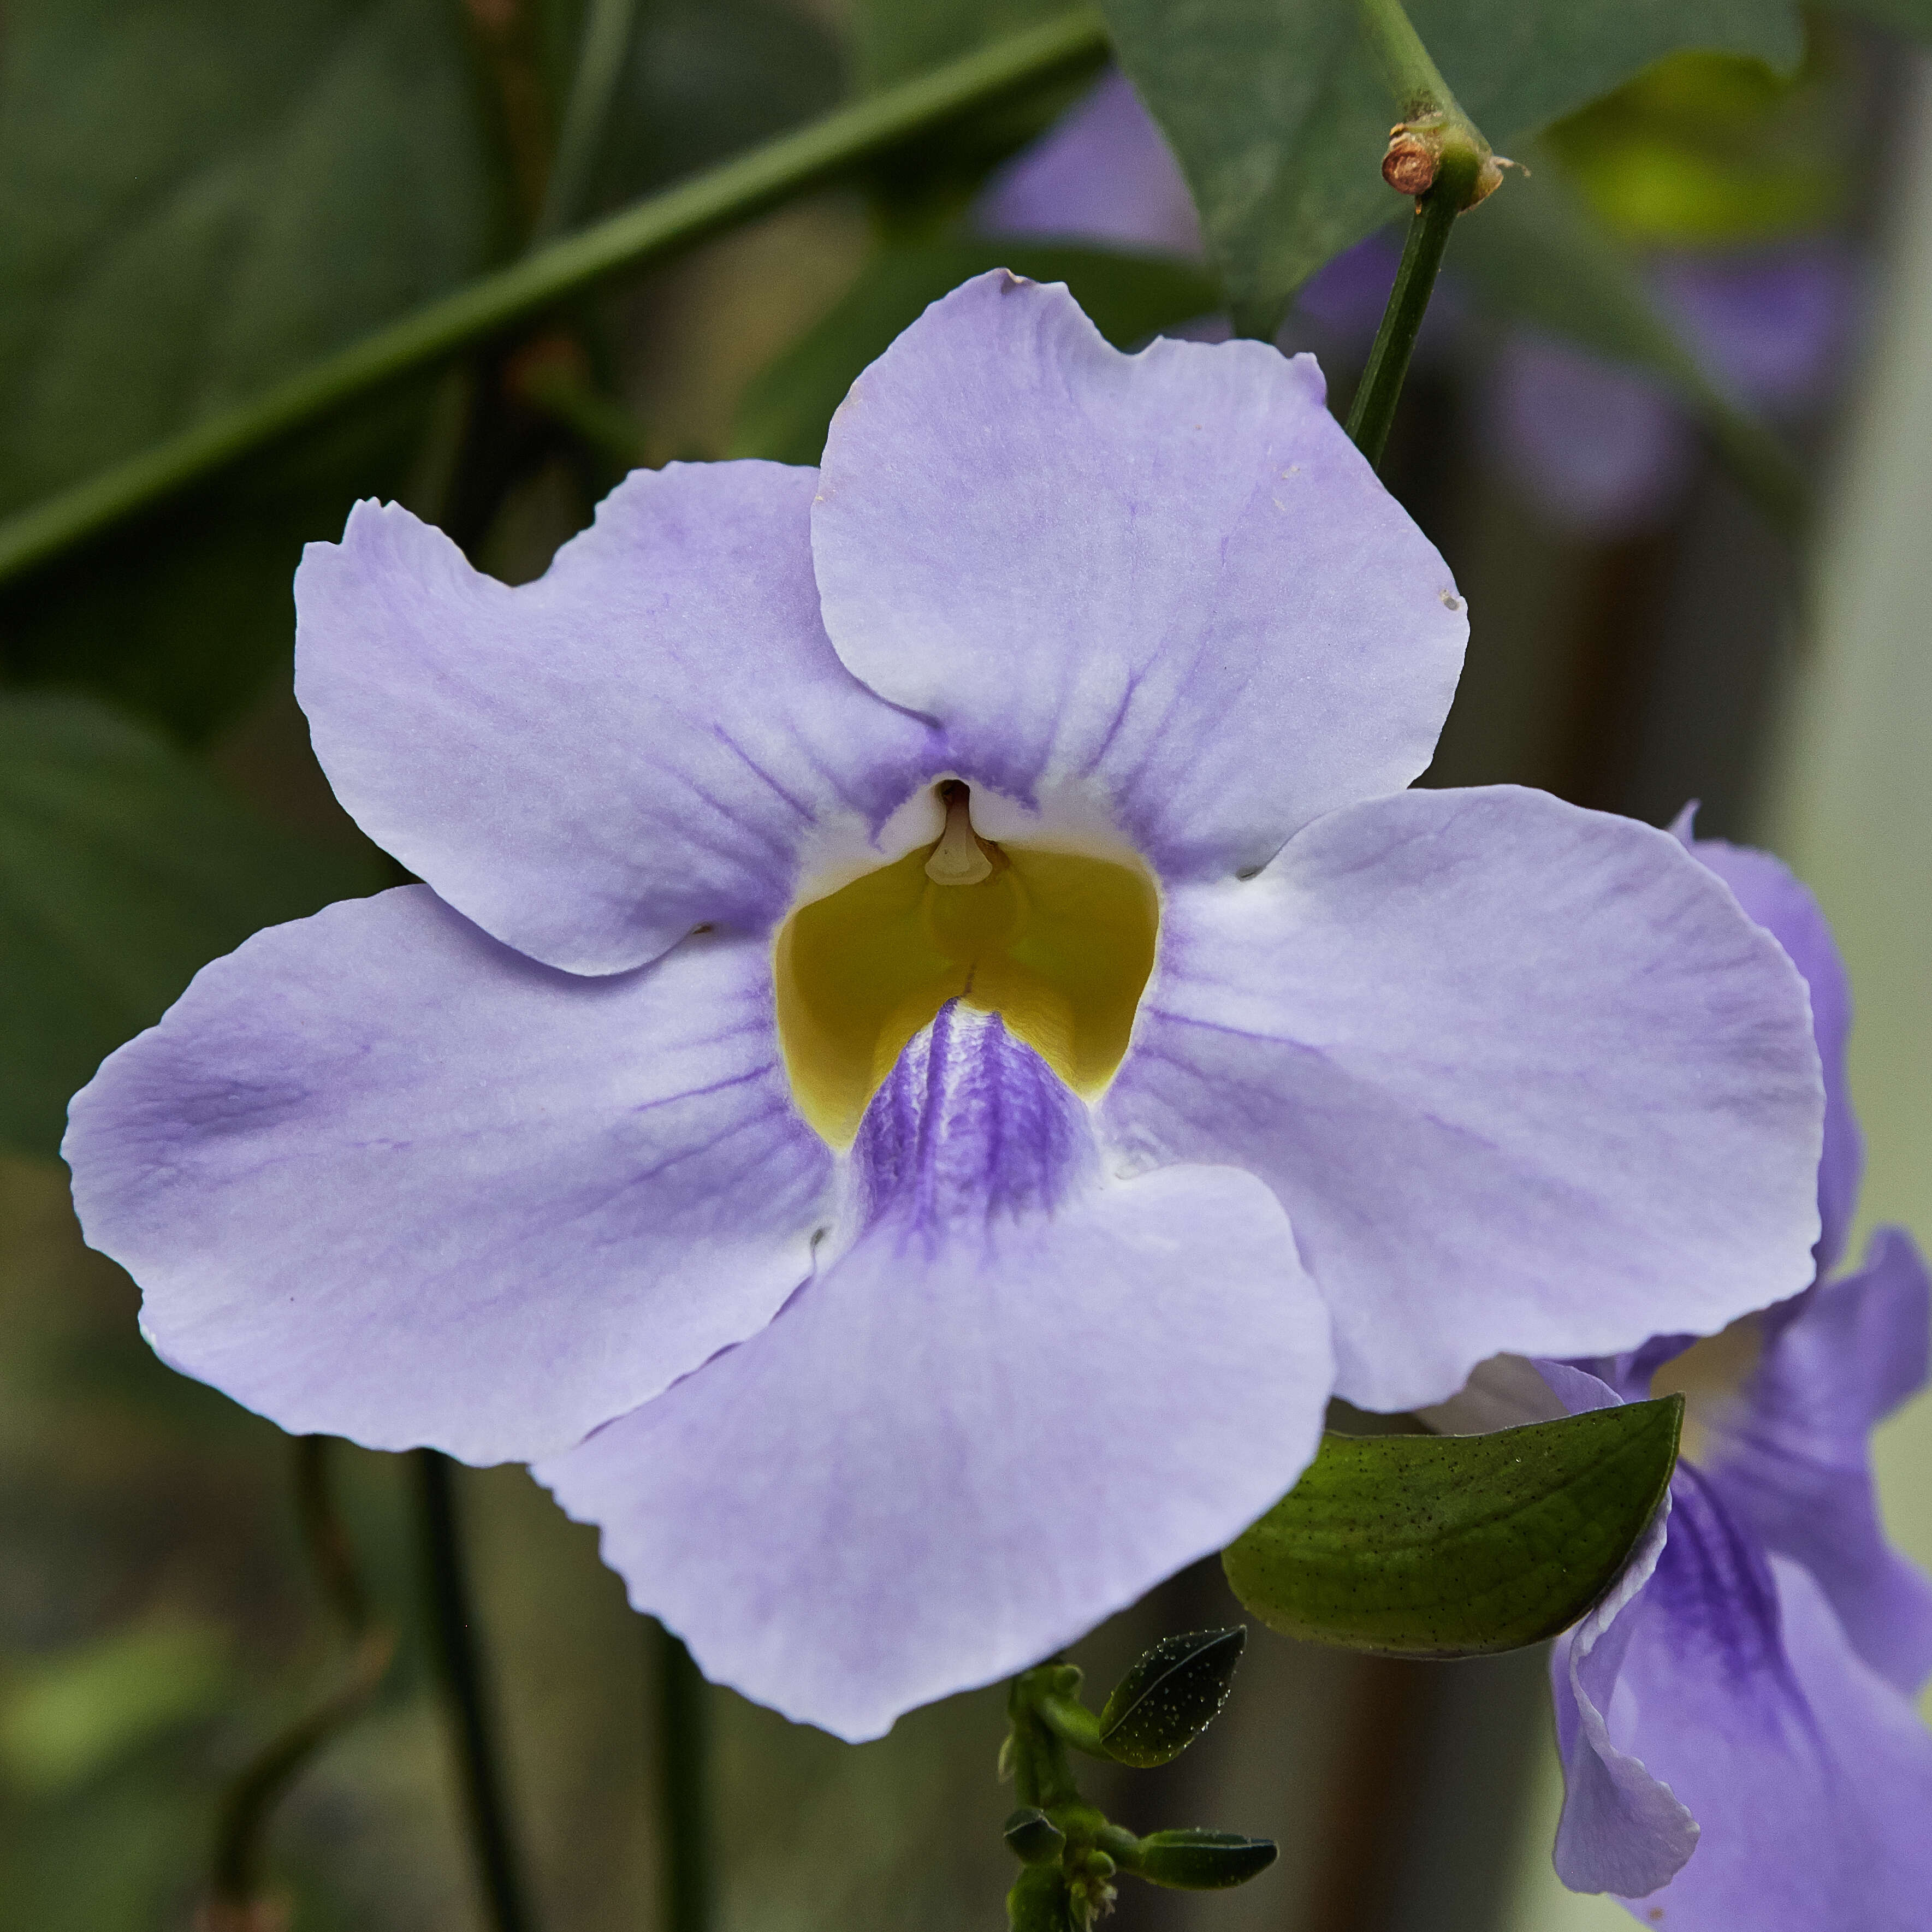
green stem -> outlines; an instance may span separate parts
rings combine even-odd
[[[992,44],[933,71],[865,99],[537,250],[388,326],[276,386],[253,401],[218,414],[0,524],[0,584],[8,581],[341,408],[370,390],[426,368],[577,296],[613,274],[658,260],[850,170],[932,125],[1062,76],[1100,59],[1108,44],[1100,16],[1084,8]]]
[[[1371,464],[1379,469],[1399,399],[1466,186],[1462,156],[1445,156],[1436,184],[1420,200],[1410,223],[1397,274],[1348,414],[1347,433]]]
[[[712,1915],[709,1804],[709,1744],[704,1682],[683,1642],[668,1630],[656,1631],[658,1682],[658,1774],[663,1868],[663,1924],[666,1932],[708,1932]]]
[[[1385,72],[1406,119],[1441,114],[1467,124],[1467,118],[1398,0],[1358,0],[1359,15],[1364,32]]]
[[[413,1452],[418,1476],[436,1660],[454,1725],[478,1875],[494,1932],[524,1932],[532,1923],[526,1904],[520,1866],[508,1825],[507,1805],[492,1727],[468,1582],[462,1556],[450,1461],[439,1451],[426,1448]]]
[[[589,0],[576,64],[548,175],[545,197],[534,229],[534,238],[540,242],[568,230],[581,216],[622,80],[632,38],[637,0]]]
[[[338,1688],[280,1734],[244,1766],[224,1794],[218,1815],[206,1918],[212,1932],[236,1932],[258,1922],[268,1830],[275,1806],[312,1756],[367,1705],[380,1685],[395,1652],[394,1632],[373,1620],[347,1534],[336,1511],[328,1480],[329,1438],[314,1436],[297,1438],[293,1444],[298,1519],[304,1544],[322,1594],[355,1646]]]

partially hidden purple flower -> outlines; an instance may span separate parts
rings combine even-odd
[[[1740,1390],[1706,1418],[1706,1444],[1678,1468],[1668,1507],[1611,1597],[1557,1646],[1552,1670],[1568,1792],[1555,1852],[1558,1873],[1572,1888],[1617,1894],[1637,1918],[1689,1932],[1906,1932],[1923,1924],[1932,1890],[1932,1743],[1913,1702],[1932,1670],[1932,1582],[1887,1544],[1874,1494],[1868,1442],[1873,1426],[1927,1381],[1930,1280],[1917,1249],[1902,1230],[1881,1228],[1855,1272],[1831,1278],[1854,1204],[1860,1152],[1844,1078],[1850,1007],[1842,966],[1815,902],[1769,855],[1712,841],[1690,848],[1731,885],[1746,910],[1779,938],[1810,981],[1828,1097],[1817,1283],[1760,1318],[1761,1349]],[[1570,1411],[1641,1397],[1690,1338],[1671,1335],[1612,1360],[1542,1367]]]
[[[1643,368],[1606,359],[1542,331],[1520,326],[1501,331],[1478,397],[1478,432],[1493,458],[1552,520],[1605,542],[1636,532],[1665,514],[1690,478],[1697,457],[1699,430],[1678,398]],[[1646,271],[1656,302],[1718,383],[1745,406],[1778,417],[1799,417],[1827,400],[1832,375],[1854,335],[1858,290],[1856,260],[1840,242],[1812,236],[1756,247],[1659,256]],[[976,224],[988,233],[1046,235],[1202,256],[1201,227],[1178,162],[1123,75],[1114,70],[992,179],[974,211]],[[1299,292],[1289,329],[1323,350],[1358,360],[1366,355],[1393,284],[1401,252],[1398,239],[1384,230],[1343,250],[1312,275]],[[1453,271],[1438,284],[1419,346],[1424,353],[1445,350],[1465,317]]]
[[[938,302],[854,387],[815,472],[746,461],[633,475],[536,584],[507,589],[404,510],[365,503],[299,572],[297,686],[333,785],[365,830],[425,881],[262,933],[202,972],[160,1025],[117,1052],[74,1103],[67,1150],[86,1234],[141,1282],[145,1330],[165,1358],[294,1430],[528,1461],[714,1678],[848,1738],[875,1736],[908,1707],[1027,1666],[1238,1532],[1291,1484],[1314,1449],[1329,1393],[1390,1409],[1445,1396],[1493,1353],[1605,1353],[1670,1325],[1709,1330],[1809,1279],[1822,1095],[1802,981],[1776,945],[1668,835],[1522,790],[1405,790],[1428,760],[1458,677],[1467,620],[1447,570],[1328,415],[1315,366],[1252,341],[1112,350],[1064,291],[996,273]]]

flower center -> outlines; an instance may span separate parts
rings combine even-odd
[[[775,961],[778,1026],[788,1071],[800,1112],[830,1144],[849,1146],[869,1102],[908,1043],[950,999],[1001,1015],[1007,1031],[1031,1047],[1071,1089],[1089,1096],[1104,1088],[1125,1053],[1135,1012],[1153,964],[1160,915],[1153,882],[1138,866],[1071,853],[982,841],[972,826],[968,788],[955,782],[940,788],[947,818],[940,838],[796,910],[778,934]]]

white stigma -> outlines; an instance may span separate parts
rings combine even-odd
[[[982,882],[992,875],[994,866],[972,828],[968,788],[962,784],[951,788],[946,796],[946,822],[940,838],[926,861],[925,872],[932,881],[945,886],[968,886]]]

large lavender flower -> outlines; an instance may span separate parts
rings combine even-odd
[[[1709,1414],[1707,1444],[1678,1466],[1669,1509],[1610,1598],[1558,1645],[1552,1668],[1568,1790],[1555,1855],[1559,1875],[1574,1888],[1614,1892],[1641,1921],[1695,1932],[1906,1932],[1923,1924],[1932,1886],[1932,1744],[1912,1701],[1932,1671],[1932,1582],[1887,1546],[1875,1504],[1867,1443],[1873,1426],[1927,1380],[1929,1280],[1923,1260],[1902,1230],[1880,1230],[1857,1271],[1832,1280],[1854,1206],[1861,1154],[1844,1077],[1850,998],[1829,932],[1808,892],[1768,855],[1712,842],[1692,848],[1732,886],[1744,908],[1784,942],[1810,982],[1828,1093],[1816,1286],[1761,1318],[1761,1352],[1737,1396]],[[1690,1338],[1672,1335],[1612,1360],[1543,1369],[1571,1412],[1646,1395],[1652,1375],[1682,1352]]]
[[[714,1677],[850,1738],[874,1735],[911,1705],[1024,1666],[1244,1528],[1304,1466],[1330,1390],[1384,1408],[1441,1398],[1495,1352],[1605,1352],[1666,1325],[1708,1330],[1808,1279],[1821,1092],[1802,983],[1780,950],[1667,836],[1525,790],[1412,791],[1452,697],[1467,627],[1448,573],[1328,416],[1315,367],[1252,342],[1112,351],[1062,290],[992,274],[939,302],[854,386],[816,472],[746,462],[634,475],[537,584],[508,590],[402,510],[364,503],[299,574],[298,686],[336,790],[366,830],[427,881],[264,933],[203,972],[160,1026],[116,1054],[75,1104],[67,1149],[88,1238],[134,1272],[157,1348],[286,1426],[490,1461],[527,1458]]]

